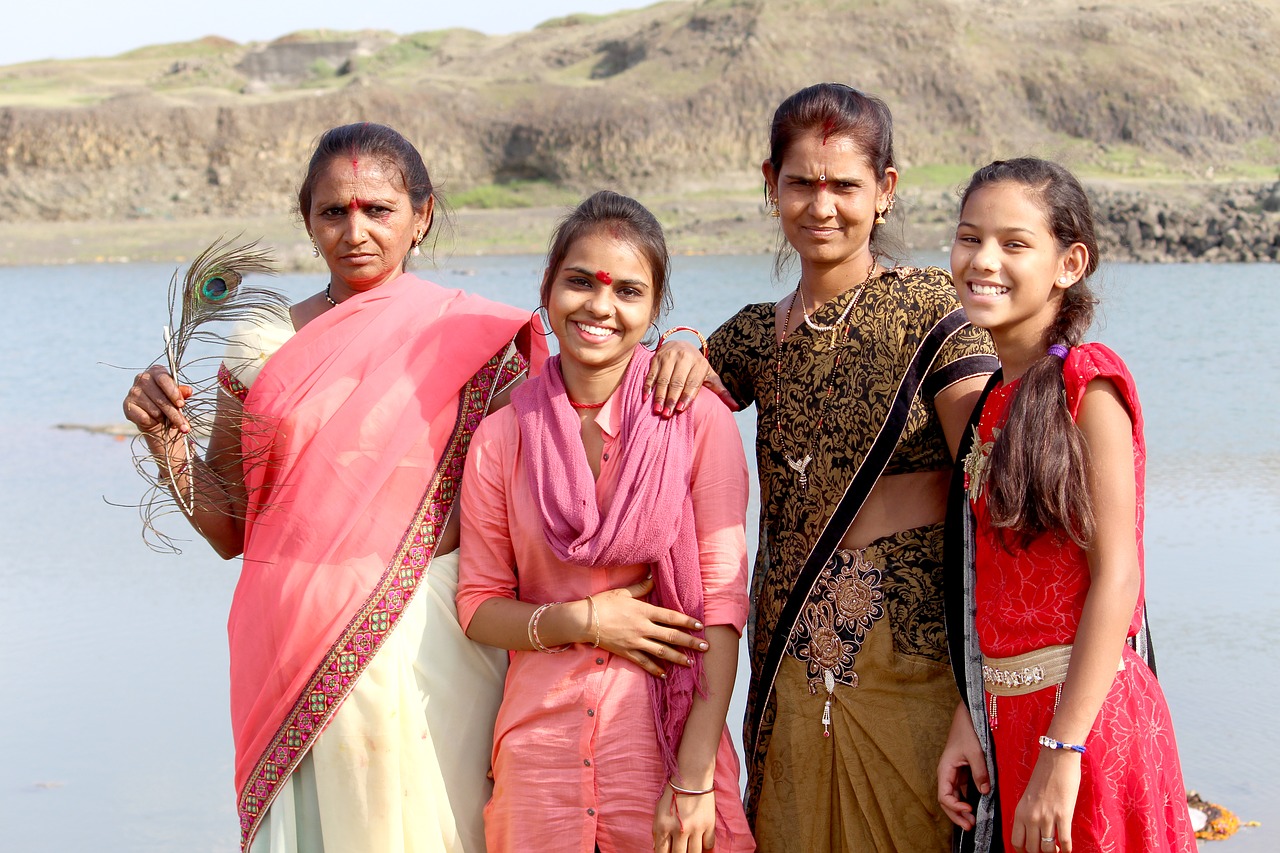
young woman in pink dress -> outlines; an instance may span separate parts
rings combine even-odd
[[[551,247],[540,296],[561,353],[513,394],[513,406],[487,417],[472,442],[464,476],[458,605],[459,619],[471,639],[514,652],[494,733],[494,795],[484,814],[489,853],[541,851],[741,851],[754,849],[738,791],[739,767],[725,724],[747,605],[745,518],[749,476],[735,420],[721,401],[706,390],[677,418],[656,416],[642,388],[652,355],[640,344],[665,301],[669,259],[659,224],[640,203],[605,191],[586,200],[560,224]]]
[[[1099,263],[1090,205],[1077,179],[1057,164],[1027,158],[993,163],[976,172],[965,193],[951,256],[953,280],[970,322],[990,331],[1002,366],[976,410],[963,465],[963,499],[949,521],[949,532],[973,530],[968,542],[962,601],[953,600],[950,614],[967,611],[972,617],[949,622],[954,661],[969,705],[959,705],[938,772],[939,802],[973,848],[1027,851],[1193,851],[1195,847],[1168,707],[1151,668],[1128,641],[1144,633],[1143,488],[1145,462],[1142,417],[1133,378],[1119,357],[1102,344],[1081,342],[1093,319],[1095,300],[1085,283]],[[975,807],[965,799],[970,780],[982,795]]]

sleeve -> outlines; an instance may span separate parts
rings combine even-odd
[[[993,344],[987,331],[967,323],[942,346],[923,385],[922,394],[924,399],[932,401],[936,395],[957,382],[973,377],[989,375],[1000,367]],[[950,274],[934,266],[920,272],[926,281],[928,290],[932,292],[932,310],[929,314],[938,320],[960,306]]]
[[[243,402],[264,364],[295,333],[288,319],[271,315],[266,317],[248,319],[237,322],[228,333],[227,342],[218,371],[218,381],[222,388]]]
[[[1064,382],[1069,412],[1073,419],[1077,419],[1084,392],[1091,380],[1098,378],[1109,379],[1116,387],[1129,410],[1134,425],[1135,433],[1141,433],[1143,427],[1141,409],[1136,388],[1136,383],[1126,364],[1114,351],[1100,343],[1086,343],[1071,349],[1063,365]]]
[[[517,581],[514,550],[508,521],[506,484],[503,475],[506,444],[502,442],[500,412],[482,421],[474,436],[467,456],[459,501],[461,513],[458,580],[456,600],[459,621],[465,633],[478,607],[487,599],[500,596],[513,599],[517,597]]]
[[[712,367],[742,410],[756,402],[757,394],[751,365],[758,354],[758,344],[759,330],[755,328],[760,306],[749,305],[743,308],[714,332],[708,340],[709,358]]]
[[[746,621],[748,609],[748,567],[745,531],[749,478],[741,437],[732,413],[715,395],[704,389],[694,401],[695,441],[691,488],[701,571],[704,590],[704,625],[730,625],[741,635]]]

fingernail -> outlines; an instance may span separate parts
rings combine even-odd
[[[653,409],[653,414],[658,415],[662,415],[662,407],[660,403],[655,398]]]
[[[648,581],[652,579],[652,574],[651,571],[648,575],[647,573],[645,580]]]
[[[665,671],[661,673],[659,677],[666,680],[667,674]]]
[[[695,622],[694,625],[695,630],[702,630],[704,627],[702,623],[700,622]]]
[[[693,662],[692,658],[688,657],[686,657],[686,665],[691,667],[693,666]]]
[[[663,415],[665,417],[670,417],[673,413],[674,409],[669,406],[664,410]]]
[[[704,651],[708,650],[709,647],[707,643],[703,642],[698,645],[699,650]]]

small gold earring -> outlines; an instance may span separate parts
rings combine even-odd
[[[877,216],[874,221],[876,225],[883,225],[887,223],[884,217],[884,212],[877,207]]]
[[[772,218],[780,218],[780,212],[777,198],[772,196],[769,200],[770,209],[769,214]]]

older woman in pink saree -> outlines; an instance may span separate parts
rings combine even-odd
[[[292,306],[288,326],[240,329],[223,367],[218,430],[203,461],[167,460],[172,436],[190,429],[181,409],[189,392],[158,366],[138,375],[124,408],[180,487],[197,495],[192,524],[224,557],[245,556],[228,623],[231,661],[231,708],[242,849],[249,850],[483,851],[482,807],[489,795],[489,752],[507,656],[467,640],[458,626],[454,602],[458,537],[452,510],[471,436],[486,412],[503,403],[512,384],[547,355],[542,337],[527,336],[528,313],[431,284],[404,272],[405,260],[427,233],[435,206],[430,180],[417,150],[392,129],[365,123],[332,129],[322,137],[299,195],[300,213],[332,276],[325,290]]]

